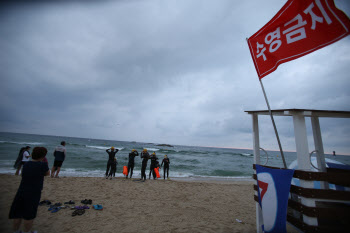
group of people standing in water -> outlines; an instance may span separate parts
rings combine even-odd
[[[163,177],[169,179],[169,169],[170,161],[166,154],[163,159],[161,165],[159,165],[159,160],[154,151],[150,156],[146,148],[142,150],[140,156],[142,160],[141,171],[141,180],[146,181],[146,169],[148,161],[151,160],[150,170],[149,175],[149,179],[151,178],[151,174],[153,175],[153,179],[156,179],[156,174],[155,169],[164,166],[164,173]],[[115,177],[116,168],[118,163],[116,157],[116,155],[119,150],[112,147],[106,150],[109,156],[108,162],[107,163],[107,167],[105,175],[106,179],[110,178]],[[129,157],[127,169],[126,178],[132,178],[135,161],[135,157],[139,155],[138,151],[134,149],[129,153]]]

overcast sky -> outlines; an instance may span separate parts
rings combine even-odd
[[[194,0],[160,0],[38,1],[12,1],[0,4],[0,131],[131,141],[219,147],[252,148],[252,132],[251,117],[243,111],[267,109],[266,105],[246,40],[268,22],[286,2],[281,0],[251,0],[247,1],[219,0],[212,1]],[[338,42],[299,59],[282,65],[274,72],[263,79],[264,84],[272,109],[297,108],[350,111],[350,36]],[[325,151],[350,154],[350,119],[320,119]],[[275,117],[284,150],[295,150],[294,131],[291,117]],[[271,122],[268,116],[259,117],[261,147],[268,149],[278,149]],[[350,16],[350,2],[346,0],[335,0],[336,6]],[[307,119],[310,148],[313,151],[310,119]]]

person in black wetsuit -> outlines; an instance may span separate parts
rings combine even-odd
[[[130,178],[132,178],[133,171],[134,167],[134,158],[139,155],[137,151],[138,150],[132,149],[131,153],[129,153],[128,171],[128,174],[130,174]],[[128,176],[125,177],[128,178]]]
[[[149,180],[151,176],[151,172],[153,176],[153,180],[154,179],[156,178],[156,174],[154,170],[156,167],[158,158],[157,157],[155,152],[153,152],[150,158],[151,160],[150,170],[149,175]]]
[[[165,180],[165,175],[167,172],[167,179],[169,179],[169,167],[170,161],[168,157],[166,156],[168,155],[164,155],[164,158],[161,164],[161,168],[162,167],[164,162],[164,178]]]
[[[111,166],[114,162],[114,160],[116,153],[120,150],[113,148],[115,147],[111,147],[111,148],[106,150],[107,154],[108,152],[109,158],[109,159],[107,163],[107,167],[105,175],[106,179],[108,178],[109,170]],[[109,151],[110,150],[112,151]]]
[[[148,160],[150,157],[149,152],[148,154],[147,149],[144,149],[141,153],[141,157],[143,160],[142,159],[141,175],[141,180],[143,179],[145,182],[146,178],[146,169]]]
[[[115,179],[115,175],[117,168],[117,163],[118,165],[117,158],[114,158],[113,164],[112,162],[111,165],[110,169],[111,167],[108,177],[110,177],[111,180],[113,176]]]

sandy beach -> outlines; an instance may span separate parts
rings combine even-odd
[[[77,203],[85,199],[92,199],[94,204],[102,204],[104,209],[100,211],[92,209],[87,210],[84,215],[72,217],[72,209],[62,209],[55,213],[49,212],[47,207],[39,206],[37,218],[35,220],[33,229],[39,232],[69,232],[73,233],[82,232],[97,232],[101,233],[118,232],[255,232],[255,204],[253,200],[253,181],[199,181],[149,180],[141,182],[121,178],[110,180],[94,177],[72,177],[52,178],[46,177],[41,199],[47,199],[53,202],[64,202],[73,200]],[[9,209],[21,180],[21,176],[0,175],[1,190],[0,201],[1,215],[0,232],[11,232],[12,223],[8,218]],[[241,224],[236,219],[242,220]]]

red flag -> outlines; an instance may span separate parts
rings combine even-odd
[[[259,78],[260,79],[277,69],[280,64],[293,60],[310,53],[335,42],[348,35],[350,30],[350,20],[342,11],[336,8],[333,0],[289,0],[271,20],[261,29],[248,39],[248,44]]]

